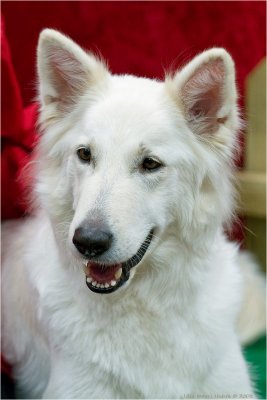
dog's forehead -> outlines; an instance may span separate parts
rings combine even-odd
[[[162,95],[162,84],[152,80],[142,78],[128,77],[112,77],[109,84],[108,88],[99,101],[95,103],[95,107],[89,108],[88,111],[91,119],[98,120],[103,120],[108,119],[114,124],[126,124],[130,120],[132,124],[135,118],[141,119],[145,122],[146,118],[151,116],[151,114],[156,114],[160,107]]]
[[[82,116],[82,129],[84,133],[100,142],[102,138],[105,143],[118,141],[122,143],[126,140],[128,144],[133,143],[143,143],[144,139],[153,143],[162,142],[162,139],[167,132],[173,133],[173,122],[170,116],[169,108],[171,103],[167,96],[163,83],[153,80],[128,76],[119,77],[113,76],[107,90],[95,103],[88,106]]]

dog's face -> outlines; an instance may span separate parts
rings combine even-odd
[[[217,213],[213,209],[223,203],[222,194],[229,186],[229,175],[227,171],[218,171],[225,164],[226,170],[234,144],[233,130],[238,126],[233,64],[230,57],[223,49],[213,49],[197,57],[186,67],[164,82],[129,76],[112,76],[101,62],[91,55],[87,54],[69,39],[55,31],[45,30],[41,35],[38,51],[38,68],[40,81],[41,121],[45,130],[40,141],[40,173],[37,189],[50,214],[59,243],[65,250],[72,265],[79,268],[84,267],[87,277],[87,285],[93,292],[106,293],[113,292],[131,279],[137,267],[148,254],[157,251],[157,245],[171,225],[181,240],[192,240],[193,236],[203,234],[208,223],[220,223],[230,210],[229,201]],[[222,172],[226,172],[219,184],[215,182]]]

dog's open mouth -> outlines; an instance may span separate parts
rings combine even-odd
[[[138,264],[140,263],[146,252],[152,240],[153,236],[153,228],[144,241],[135,255],[125,262],[120,263],[113,265],[105,265],[89,260],[85,268],[86,279],[86,283],[89,289],[97,293],[110,293],[115,291],[125,283],[129,279],[130,275],[130,270]]]

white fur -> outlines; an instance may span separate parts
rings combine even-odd
[[[52,30],[45,30],[41,35],[38,51],[42,134],[36,154],[36,170],[35,201],[38,205],[36,215],[20,223],[9,225],[3,230],[3,353],[14,366],[20,393],[23,397],[64,398],[179,398],[189,394],[210,396],[253,394],[235,329],[235,323],[241,300],[241,277],[236,263],[237,247],[225,239],[222,224],[231,217],[233,206],[232,183],[232,157],[235,147],[235,133],[239,125],[237,111],[233,61],[224,49],[211,49],[196,58],[180,72],[163,82],[130,76],[112,76],[100,61],[84,52],[68,38]],[[86,286],[82,259],[72,243],[74,231],[84,219],[97,218],[107,220],[116,240],[102,261],[114,263],[126,260],[135,254],[151,228],[156,226],[156,233],[145,257],[131,272],[130,280],[113,294],[92,293]],[[217,118],[225,118],[215,133],[202,136],[191,130],[181,105],[180,90],[200,66],[218,58],[223,61],[225,73],[220,82],[224,93]],[[146,156],[158,157],[164,164],[163,168],[150,174],[140,172],[139,165]],[[90,145],[94,160],[90,165],[81,163],[76,154],[79,145]]]

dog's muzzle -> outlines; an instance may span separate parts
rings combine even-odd
[[[103,294],[107,293],[111,293],[115,291],[125,283],[129,279],[130,275],[130,270],[134,267],[141,262],[151,242],[153,237],[153,233],[154,229],[151,230],[146,238],[135,255],[125,262],[120,263],[112,265],[104,265],[95,261],[89,260],[85,267],[86,283],[89,289],[94,292]]]

